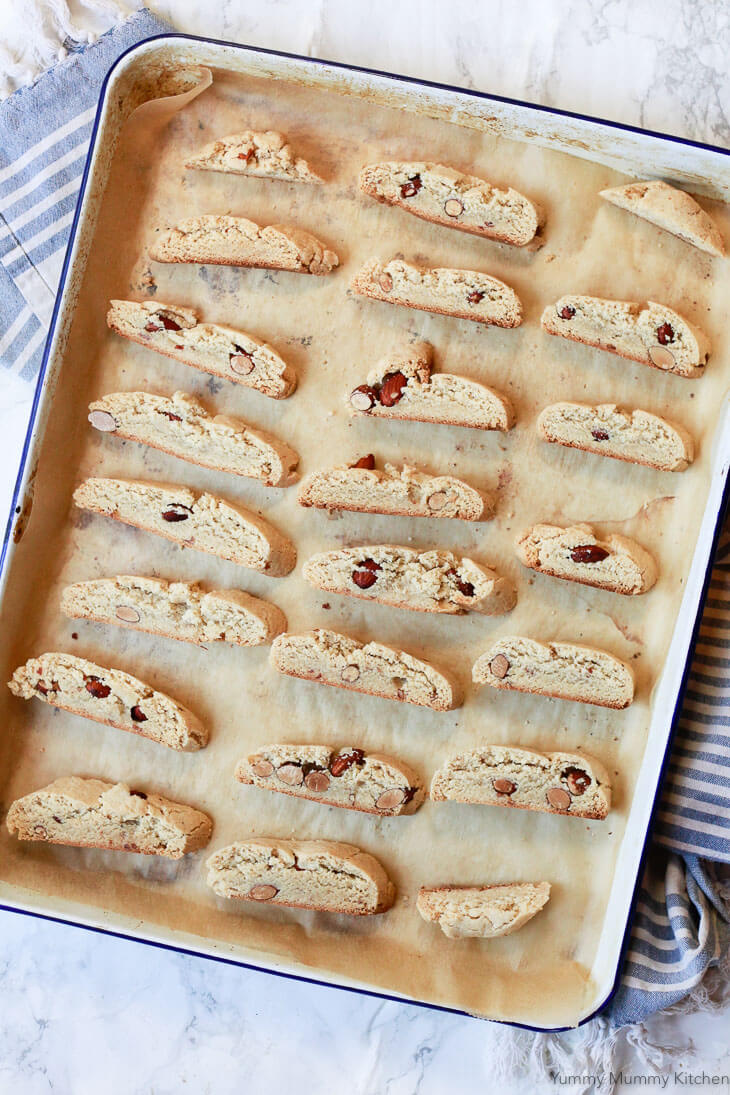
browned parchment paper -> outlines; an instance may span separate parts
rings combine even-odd
[[[728,266],[599,201],[598,190],[623,181],[616,173],[585,161],[300,85],[216,72],[213,85],[165,124],[140,112],[128,121],[117,149],[43,447],[30,523],[15,558],[4,612],[6,678],[18,663],[47,649],[67,650],[130,671],[171,693],[212,725],[210,747],[187,756],[1,691],[3,804],[67,772],[92,774],[153,788],[209,811],[216,823],[211,849],[237,838],[263,834],[344,839],[379,856],[398,885],[398,903],[388,915],[363,920],[223,903],[206,888],[202,853],[172,865],[136,856],[19,844],[2,830],[3,880],[103,914],[122,914],[167,939],[181,931],[254,962],[295,964],[312,976],[345,979],[494,1017],[554,1025],[575,1022],[595,994],[590,972],[648,725],[652,688],[659,675],[682,594],[709,482],[710,442],[729,374],[724,325]],[[444,715],[280,677],[268,664],[268,648],[197,647],[61,617],[58,598],[65,583],[117,573],[155,574],[250,590],[281,605],[294,632],[319,625],[405,647],[456,673],[468,690],[464,708]],[[605,824],[506,810],[428,803],[412,818],[379,819],[239,786],[231,774],[240,755],[274,739],[351,743],[400,755],[429,778],[447,754],[482,741],[592,751],[615,775],[615,807]],[[497,519],[483,524],[325,513],[298,508],[295,488],[281,491],[208,471],[90,430],[86,404],[107,391],[192,392],[216,409],[278,433],[300,451],[302,473],[374,451],[380,460],[407,461],[500,490]],[[88,473],[157,479],[207,488],[259,510],[296,540],[300,564],[287,579],[271,579],[72,508],[72,487]],[[434,618],[315,592],[300,579],[301,563],[314,551],[368,540],[448,547],[492,564],[517,581],[520,603],[506,618]],[[536,252],[515,250],[429,224],[359,196],[355,180],[362,164],[381,158],[426,158],[451,164],[532,195],[546,211],[545,247]],[[190,369],[109,334],[104,318],[109,297],[153,298],[200,308],[205,319],[238,326],[270,341],[299,371],[296,395],[280,403]],[[417,336],[433,342],[438,367],[476,377],[510,394],[519,422],[509,435],[348,417],[345,397],[389,347]],[[540,309],[566,291],[668,303],[707,330],[715,347],[705,378],[689,382],[542,334]],[[594,643],[631,661],[637,676],[637,702],[623,713],[472,687],[470,665],[495,636],[510,633]],[[149,263],[146,251],[158,228],[195,214],[231,212],[264,223],[287,223],[311,230],[339,253],[342,267],[329,277]],[[684,475],[663,474],[539,443],[533,423],[543,405],[561,398],[623,402],[666,414],[689,427],[699,441],[699,459]],[[524,300],[525,322],[512,332],[355,299],[348,282],[362,260],[397,255],[423,264],[471,267],[507,280]],[[513,539],[526,525],[538,520],[585,521],[635,537],[658,556],[661,574],[652,593],[632,600],[523,571],[514,556]],[[516,935],[491,942],[451,942],[415,913],[418,885],[549,879],[554,891],[546,910]],[[203,142],[250,127],[281,129],[328,183],[322,188],[186,171],[181,164]],[[712,208],[730,240],[728,211]]]

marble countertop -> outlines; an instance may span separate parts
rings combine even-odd
[[[52,1091],[112,1095],[133,1093],[216,1092],[295,1090],[314,1093],[347,1090],[356,1095],[441,1095],[458,1087],[459,1095],[495,1091],[535,1093],[536,1084],[511,1068],[514,1051],[542,1053],[545,1041],[466,1018],[294,982],[25,917],[0,912],[0,1094],[38,1095]],[[222,0],[214,5],[194,0],[151,0],[149,7],[183,31],[347,62],[526,99],[730,147],[730,7],[712,0],[502,0],[426,0],[400,5],[390,0],[345,5],[334,0]],[[658,1015],[647,1024],[651,1054],[668,1091],[680,1089],[662,1053],[670,1047],[681,1048],[680,1060],[694,1070],[730,1072],[726,1014]],[[2,371],[0,379],[0,511],[6,512],[32,394],[28,385]],[[561,1075],[585,1072],[584,1033],[576,1032],[561,1039],[567,1065],[546,1090],[561,1085]],[[647,1074],[647,1066],[625,1033],[616,1045],[614,1069]],[[0,3],[0,37],[11,49],[23,16]],[[92,14],[70,4],[80,26],[100,29]]]

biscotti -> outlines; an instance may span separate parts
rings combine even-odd
[[[525,531],[518,539],[516,547],[518,557],[525,566],[551,576],[627,595],[643,594],[653,587],[657,579],[657,567],[654,559],[639,543],[620,535],[611,535],[601,541],[590,525],[584,524],[563,527],[547,524],[536,524]]]
[[[334,593],[353,596],[408,610],[456,615],[473,611],[489,615],[498,615],[511,611],[516,601],[516,591],[511,582],[497,574],[493,569],[480,565],[470,559],[445,550],[418,551],[408,547],[386,544],[379,544],[334,550],[313,555],[304,565],[302,577],[316,587]]]
[[[160,234],[150,248],[150,257],[157,262],[208,264],[263,268],[317,275],[327,275],[339,265],[338,255],[307,231],[280,225],[261,226],[245,218],[222,215],[204,215],[186,220]]]
[[[240,419],[222,415],[210,415],[202,404],[194,397],[178,391],[171,398],[139,391],[111,393],[89,404],[88,420],[96,429],[150,446],[190,462],[219,471],[260,480],[268,486],[284,487],[296,482],[299,456],[292,448],[272,435],[250,427]]]
[[[331,806],[383,816],[412,815],[424,801],[425,791],[421,778],[407,765],[392,757],[349,746],[336,750],[327,745],[297,744],[272,744],[243,759],[236,768],[235,777],[242,783],[307,799]]]
[[[271,662],[276,669],[287,675],[367,694],[427,707],[437,711],[446,711],[460,705],[461,698],[453,680],[430,664],[402,650],[394,649],[376,642],[361,643],[348,636],[324,629],[315,629],[303,635],[285,633],[274,640],[271,651]]]
[[[502,806],[554,813],[589,819],[605,819],[610,809],[611,799],[611,786],[608,774],[600,762],[584,754],[561,751],[545,753],[511,746],[486,745],[479,748],[452,756],[439,768],[432,780],[430,797],[435,802],[450,801],[471,804]]]
[[[112,299],[107,315],[107,325],[119,335],[191,367],[258,391],[271,398],[280,399],[288,397],[296,388],[297,378],[295,373],[270,346],[248,334],[223,325],[200,322],[196,311],[190,308],[153,301],[137,302]]]
[[[113,783],[100,779],[71,776],[57,779],[44,788],[24,796],[11,804],[6,821],[8,831],[22,840],[132,852],[178,859],[207,845],[212,833],[212,820],[205,813],[152,792],[133,791],[124,783]]]
[[[722,256],[726,253],[723,239],[714,221],[689,194],[659,180],[639,181],[623,186],[601,190],[600,196],[611,203],[638,216],[667,231],[707,253],[716,256]]]
[[[374,454],[368,454],[351,465],[342,465],[312,473],[302,482],[298,497],[299,505],[324,509],[419,517],[428,517],[477,521],[488,520],[494,515],[495,505],[494,495],[484,492],[453,476],[427,474],[405,464],[401,467],[386,463],[382,469],[377,469]]]
[[[297,157],[283,135],[277,132],[248,130],[216,140],[208,144],[186,161],[186,168],[237,174],[260,178],[311,183],[321,183],[322,179],[312,170],[304,159]]]
[[[537,420],[537,429],[544,440],[595,454],[671,472],[684,471],[694,459],[694,441],[685,428],[642,409],[624,410],[613,404],[591,405],[573,402],[560,402],[544,408]]]
[[[366,262],[353,280],[352,287],[355,293],[369,298],[420,310],[506,328],[516,328],[522,321],[522,305],[515,291],[509,286],[495,278],[483,273],[471,270],[444,268],[418,268],[402,260],[394,258],[384,264],[376,260]]]
[[[89,478],[81,483],[74,493],[74,502],[81,508],[107,516],[182,544],[272,576],[286,575],[293,569],[296,559],[295,545],[260,517],[222,498],[179,485],[107,478]]]
[[[546,882],[533,883],[515,883],[487,886],[442,886],[430,888],[421,887],[415,906],[423,919],[437,924],[446,936],[453,939],[466,938],[482,938],[489,939],[507,935],[521,928],[543,908],[550,896],[550,884]]]
[[[686,378],[695,378],[702,375],[709,356],[709,346],[706,336],[670,308],[650,301],[645,307],[637,303],[603,299],[587,296],[567,295],[545,308],[541,320],[542,327],[546,332],[614,353],[622,357]]]
[[[476,429],[508,431],[515,423],[514,409],[508,399],[477,381],[451,374],[433,372],[433,349],[431,344],[420,342],[394,351],[382,358],[368,374],[366,383],[357,386],[349,395],[350,413],[382,418],[406,420],[467,427]]]
[[[486,683],[497,689],[532,693],[617,709],[629,707],[634,695],[634,678],[630,667],[622,660],[602,650],[570,643],[545,643],[524,637],[505,637],[497,640],[474,664],[472,674],[474,683],[481,685]]]
[[[532,202],[514,189],[500,190],[481,178],[459,172],[451,167],[429,162],[382,162],[368,165],[359,174],[359,184],[362,191],[377,200],[400,208],[422,219],[494,240],[522,247],[534,239],[539,226],[539,214]]]
[[[67,586],[62,593],[61,610],[70,618],[87,619],[156,634],[201,645],[210,643],[223,642],[244,646],[265,645],[287,628],[286,616],[277,606],[239,590],[217,590],[205,591],[197,584],[151,577],[118,575],[114,577],[86,581]]]
[[[195,751],[207,745],[208,731],[192,713],[167,695],[156,690],[144,682],[120,670],[97,665],[89,660],[58,652],[48,652],[16,669],[8,686],[14,695],[24,699],[37,698],[51,705],[109,726],[137,734],[177,750]]]
[[[208,884],[218,896],[262,903],[358,916],[382,913],[392,906],[396,891],[379,861],[353,845],[334,841],[258,838],[243,842],[237,842],[216,851],[207,860]]]

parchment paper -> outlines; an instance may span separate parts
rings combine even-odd
[[[11,800],[67,773],[91,774],[152,788],[209,811],[216,823],[211,849],[254,834],[351,840],[380,858],[398,886],[398,901],[389,914],[360,920],[225,902],[205,887],[204,851],[173,865],[137,856],[20,844],[1,832],[5,881],[137,918],[141,924],[236,944],[248,960],[297,962],[312,976],[356,978],[375,987],[494,1017],[549,1024],[574,1023],[594,991],[589,975],[648,726],[652,688],[661,671],[696,538],[709,480],[711,438],[727,382],[726,318],[727,266],[599,200],[599,189],[626,181],[613,171],[568,156],[301,86],[215,72],[213,85],[165,124],[141,111],[128,121],[116,153],[43,447],[31,520],[16,556],[5,606],[6,672],[42,650],[65,650],[125,669],[175,696],[212,725],[210,746],[186,756],[33,701],[25,705],[2,690],[3,815]],[[401,646],[457,674],[468,696],[463,708],[445,715],[281,677],[268,665],[268,650],[212,645],[207,649],[61,617],[58,598],[65,583],[119,573],[153,574],[245,589],[280,604],[294,632],[318,625]],[[483,742],[585,750],[601,758],[615,778],[614,808],[604,824],[502,809],[426,803],[414,817],[380,819],[240,786],[232,777],[238,758],[264,743],[285,740],[354,744],[399,755],[429,778],[448,754]],[[374,452],[380,461],[406,462],[500,490],[497,518],[481,524],[325,513],[298,508],[295,489],[273,489],[205,470],[92,430],[86,423],[87,403],[108,391],[194,392],[211,407],[277,433],[300,451],[302,473]],[[87,474],[168,480],[211,490],[260,511],[296,541],[300,563],[287,579],[271,579],[73,508],[71,490]],[[310,553],[343,544],[389,542],[448,547],[495,566],[518,584],[519,604],[508,617],[432,618],[313,591],[299,576]],[[546,211],[545,247],[521,251],[435,226],[360,196],[355,181],[363,163],[385,158],[425,158],[450,164],[530,194]],[[239,327],[269,341],[300,373],[296,395],[278,402],[187,368],[110,334],[104,320],[108,298],[151,298],[200,308],[204,319]],[[376,360],[398,342],[417,337],[434,343],[437,367],[483,380],[510,395],[519,423],[509,434],[349,418],[344,400]],[[704,378],[689,382],[542,334],[538,321],[543,306],[566,292],[665,302],[705,328],[714,346]],[[519,634],[596,644],[632,662],[638,699],[623,713],[471,686],[471,664],[496,635]],[[157,229],[201,213],[228,213],[310,229],[338,252],[342,267],[329,277],[150,263],[146,253]],[[559,399],[622,402],[668,415],[688,427],[699,442],[699,457],[685,474],[665,474],[543,444],[533,425],[542,406]],[[524,325],[506,332],[355,298],[347,288],[361,261],[396,255],[426,265],[450,265],[486,271],[514,285],[525,305]],[[528,523],[585,521],[635,537],[659,559],[659,584],[646,597],[626,598],[532,574],[517,563],[512,542]],[[547,909],[517,934],[490,942],[449,940],[415,913],[419,885],[542,879],[554,886]],[[281,130],[328,182],[322,188],[185,171],[183,160],[207,141],[248,128]],[[709,207],[730,240],[727,210]]]

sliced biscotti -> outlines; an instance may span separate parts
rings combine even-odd
[[[247,130],[211,142],[186,161],[186,168],[237,174],[260,178],[311,183],[322,183],[322,179],[312,170],[304,159],[297,157],[283,135],[277,132]]]
[[[334,841],[258,838],[243,842],[237,842],[214,852],[207,861],[208,872],[207,881],[217,896],[357,916],[383,913],[392,906],[396,891],[380,861],[353,845]]]
[[[349,395],[350,413],[382,418],[407,420],[468,427],[478,429],[508,431],[515,423],[514,409],[508,399],[485,385],[458,375],[433,372],[433,348],[429,343],[417,342],[394,351],[382,358],[368,374],[366,383],[359,385]]]
[[[676,472],[684,471],[694,459],[694,440],[684,428],[666,419],[641,409],[625,410],[612,403],[593,405],[565,401],[553,404],[543,409],[537,420],[537,431],[546,441],[632,463],[649,466],[658,470]]]
[[[616,709],[628,707],[634,698],[634,680],[632,670],[625,662],[603,650],[571,643],[544,643],[525,637],[502,637],[474,662],[472,678],[477,685],[488,684],[497,689],[534,693]]]
[[[336,750],[327,745],[295,744],[271,744],[243,759],[236,768],[235,777],[242,783],[307,799],[327,805],[383,816],[397,816],[415,813],[426,797],[422,779],[407,765],[392,757],[349,746]]]
[[[376,260],[365,263],[353,280],[352,287],[357,294],[389,303],[500,327],[510,328],[517,327],[522,322],[522,304],[512,288],[495,278],[477,271],[447,268],[418,268],[402,260],[394,258],[384,264]]]
[[[529,199],[512,188],[498,190],[485,180],[458,171],[451,167],[429,162],[383,162],[367,165],[359,174],[359,186],[363,192],[381,202],[398,207],[425,220],[501,242],[521,247],[527,244],[536,236],[540,219],[537,209]]]
[[[685,378],[695,378],[702,375],[709,356],[709,343],[703,332],[692,326],[676,312],[663,305],[651,302],[644,306],[637,303],[603,299],[587,296],[567,295],[547,307],[542,314],[541,325],[546,332],[614,353],[621,356]]]
[[[150,256],[153,260],[166,263],[192,263],[264,268],[316,275],[327,275],[339,265],[338,256],[316,237],[304,230],[279,225],[261,226],[244,218],[225,215],[204,215],[184,220],[178,225],[160,233],[150,248]]]
[[[178,859],[207,845],[211,837],[213,824],[209,816],[193,807],[173,801],[155,793],[132,790],[124,783],[113,783],[100,779],[71,776],[57,779],[47,786],[22,797],[11,804],[6,821],[8,831],[23,840],[133,852]]]
[[[429,795],[434,802],[451,801],[471,804],[503,806],[563,814],[580,818],[605,819],[611,806],[611,786],[608,774],[602,764],[594,758],[581,754],[561,751],[545,753],[511,746],[487,745],[450,757],[434,775]]]
[[[725,252],[724,241],[714,221],[689,194],[659,180],[635,182],[624,186],[606,189],[600,192],[600,196],[609,202],[640,217],[669,232],[698,248],[714,256],[723,256]]]
[[[495,500],[493,495],[483,492],[453,476],[438,476],[419,471],[406,464],[400,467],[386,463],[383,469],[376,468],[375,455],[369,453],[351,465],[342,465],[312,473],[301,483],[298,499],[300,505],[314,508],[418,517],[432,517],[475,521],[488,520],[494,515]]]
[[[249,568],[275,576],[287,575],[295,565],[296,551],[292,542],[258,516],[222,498],[179,485],[107,478],[88,478],[80,484],[72,496],[78,507],[98,513]]]
[[[657,579],[657,567],[653,556],[635,541],[620,535],[611,535],[604,539],[599,539],[590,525],[582,524],[565,527],[548,524],[537,524],[527,529],[517,540],[516,549],[518,557],[525,566],[551,576],[600,588],[625,595],[643,594],[653,587]]]
[[[378,544],[330,551],[313,555],[304,565],[302,576],[315,587],[334,593],[353,596],[408,610],[457,615],[472,611],[490,615],[498,615],[510,611],[516,602],[516,592],[513,584],[490,568],[446,550],[419,551],[408,547],[389,544]]]
[[[197,399],[182,392],[175,392],[171,398],[139,391],[111,393],[89,404],[89,422],[98,430],[148,445],[190,462],[219,471],[260,480],[269,486],[284,487],[296,482],[299,456],[292,448],[272,435],[248,426],[243,420],[225,415],[211,415]]]
[[[200,322],[197,312],[190,308],[153,301],[138,302],[112,299],[107,315],[107,325],[119,335],[187,365],[256,390],[271,398],[279,399],[288,397],[296,388],[297,378],[295,373],[270,346],[248,334],[223,325]]]
[[[402,650],[395,649],[376,642],[361,643],[348,636],[319,628],[302,635],[286,633],[277,637],[273,642],[270,656],[273,666],[283,674],[337,687],[443,711],[460,706],[461,698],[454,680],[430,664]]]
[[[156,634],[201,645],[213,642],[225,642],[243,646],[265,645],[287,628],[286,616],[277,606],[239,590],[203,590],[199,584],[151,577],[120,575],[76,583],[65,588],[61,600],[61,610],[70,618],[88,619]]]
[[[455,886],[421,887],[415,906],[423,919],[437,924],[448,938],[494,938],[512,933],[522,927],[542,909],[549,899],[551,886],[548,882],[459,887]]]
[[[101,666],[88,660],[64,653],[50,652],[30,660],[15,671],[8,686],[14,695],[24,699],[38,698],[49,704],[115,728],[131,732],[178,750],[194,751],[206,746],[209,732],[191,712],[171,698],[142,681],[120,670]]]

